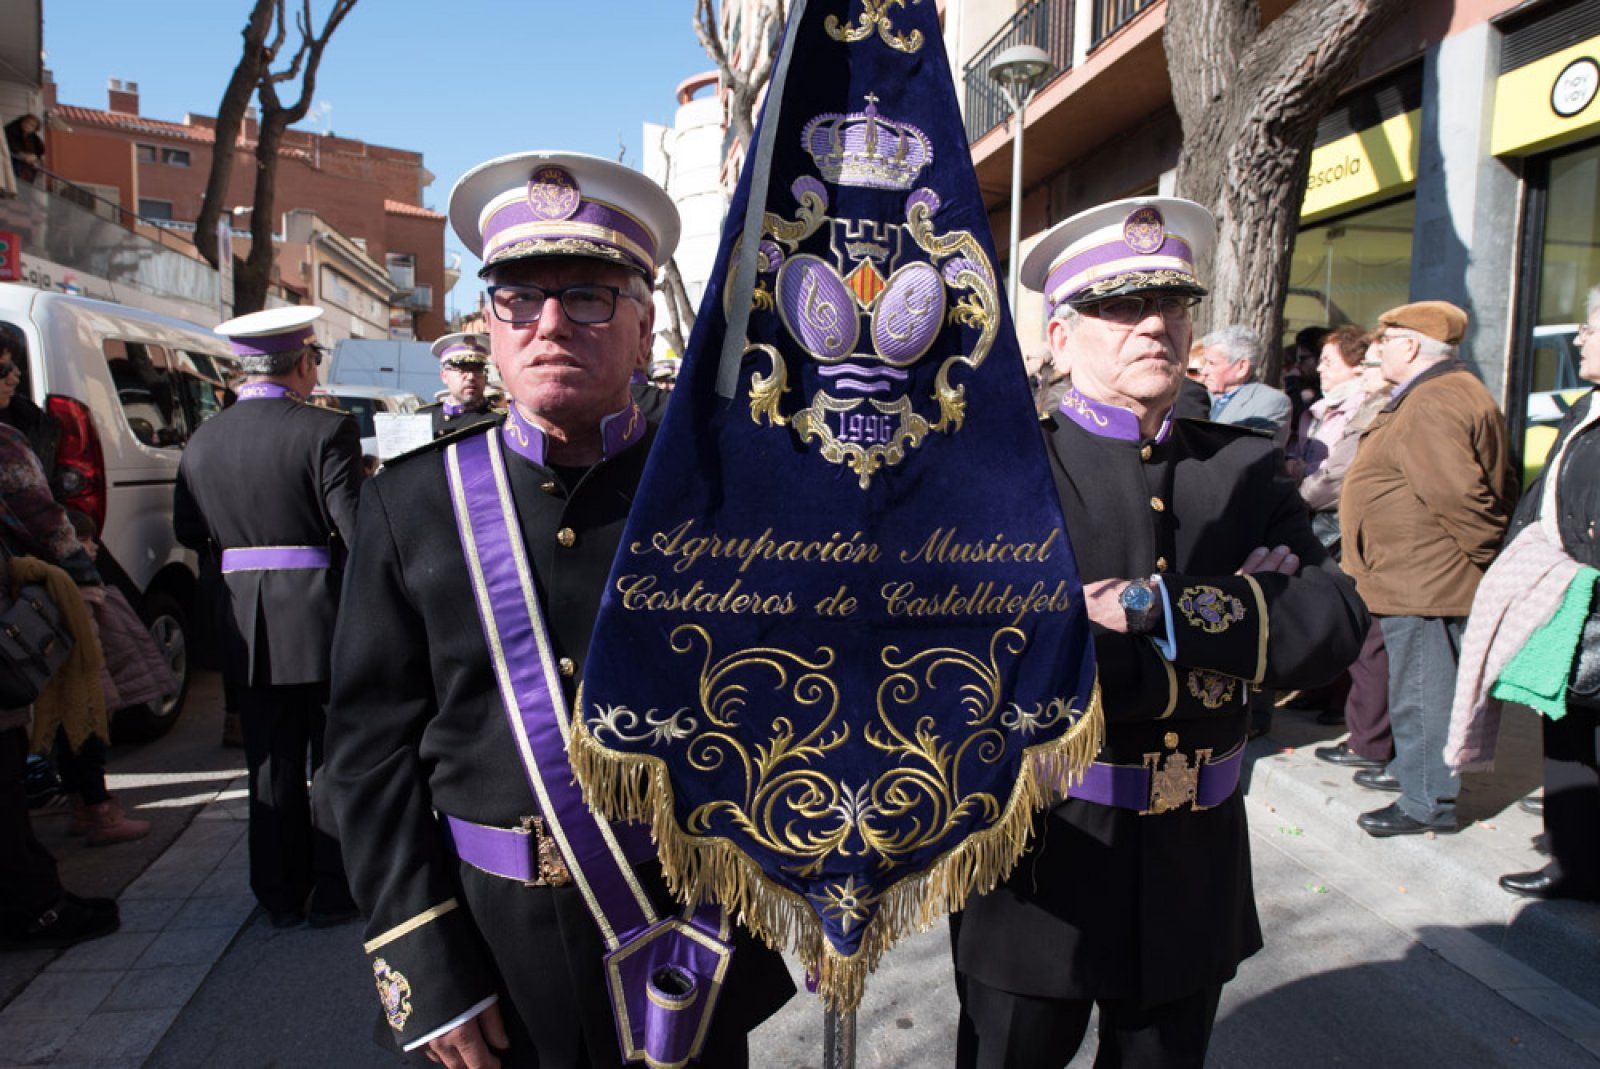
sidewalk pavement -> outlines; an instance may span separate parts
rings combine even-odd
[[[1313,748],[1340,738],[1339,730],[1316,725],[1310,714],[1278,709],[1271,734],[1250,744],[1246,783],[1253,829],[1258,836],[1283,836],[1301,852],[1313,848],[1341,870],[1368,907],[1415,931],[1429,949],[1492,984],[1502,995],[1594,1052],[1600,1045],[1600,907],[1581,903],[1528,901],[1506,894],[1495,883],[1500,874],[1542,867],[1541,823],[1514,804],[1540,785],[1539,725],[1531,713],[1512,712],[1505,721],[1496,772],[1468,777],[1461,801],[1463,828],[1458,834],[1374,840],[1354,823],[1359,813],[1386,805],[1392,798],[1355,787],[1349,772],[1314,759]],[[247,888],[244,780],[206,784],[219,792],[155,862],[121,892],[123,931],[59,954],[0,1013],[1,1065],[134,1067],[145,1061],[254,912]],[[117,864],[114,851],[78,852],[75,866]],[[918,939],[917,956],[942,957],[939,935]],[[239,760],[236,752],[215,751],[218,768]],[[6,966],[24,955],[0,955],[0,981]],[[901,1029],[903,1007],[886,1008]],[[214,749],[216,716],[205,730]]]

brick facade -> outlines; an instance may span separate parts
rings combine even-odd
[[[445,332],[444,216],[421,207],[423,191],[433,180],[418,152],[368,144],[354,139],[290,130],[280,150],[275,229],[282,231],[281,215],[296,209],[310,209],[343,234],[364,243],[369,257],[383,265],[389,253],[414,255],[418,285],[432,285],[431,307],[415,310],[415,337],[428,341]],[[171,220],[190,223],[198,217],[215,145],[214,118],[190,115],[180,124],[137,115],[137,91],[112,90],[110,111],[58,104],[50,108],[46,167],[70,181],[117,187],[122,205],[136,212],[140,201],[169,204]],[[228,207],[251,205],[253,194],[255,121],[250,119],[243,130],[226,203]],[[236,245],[237,255],[247,255],[248,241]]]

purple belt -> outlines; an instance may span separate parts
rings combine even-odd
[[[464,860],[490,872],[529,873],[551,884],[558,852],[563,874],[576,886],[607,947],[604,963],[622,1059],[662,1069],[681,1066],[700,1055],[732,954],[727,911],[704,904],[680,916],[661,916],[634,873],[628,841],[637,825],[613,827],[587,807],[572,772],[566,749],[567,707],[525,545],[517,529],[499,433],[465,438],[446,449],[445,464],[457,524],[488,651],[515,746],[543,815],[541,823],[529,822],[533,838],[445,818]],[[553,841],[542,840],[545,826]]]
[[[553,838],[545,831],[542,819],[526,818],[523,827],[507,828],[484,825],[447,815],[443,819],[459,859],[491,874],[537,886],[566,884],[571,881]],[[643,824],[614,825],[615,835],[629,862],[636,865],[654,858],[656,851],[648,829]]]
[[[1203,810],[1220,804],[1234,794],[1239,784],[1245,748],[1242,743],[1229,754],[1217,760],[1211,760],[1211,750],[1196,750],[1192,763],[1189,754],[1178,752],[1145,754],[1144,764],[1134,766],[1096,762],[1089,766],[1082,780],[1070,790],[1070,797],[1104,805],[1136,810],[1142,815],[1155,815],[1181,809]]]
[[[223,573],[246,571],[324,569],[331,565],[331,552],[326,546],[275,546],[225,549],[222,554],[221,569]]]

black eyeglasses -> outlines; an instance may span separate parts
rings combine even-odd
[[[444,365],[447,369],[470,375],[487,375],[487,366],[480,363],[460,363],[448,361]]]
[[[1154,297],[1134,296],[1118,297],[1077,306],[1081,313],[1121,326],[1131,326],[1143,321],[1151,304],[1155,305],[1163,320],[1175,322],[1188,318],[1190,311],[1201,301],[1198,297],[1183,295],[1163,295]]]
[[[489,287],[490,305],[497,319],[515,325],[530,325],[539,322],[548,301],[553,298],[559,300],[564,315],[575,324],[594,325],[610,322],[614,315],[618,296],[622,291],[620,287],[598,284],[578,284],[552,290],[536,286],[501,285]]]
[[[21,369],[17,364],[8,362],[0,365],[0,380],[9,378],[14,374],[20,377],[21,373]]]

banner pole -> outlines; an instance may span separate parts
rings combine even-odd
[[[855,1069],[856,1031],[856,1010],[839,1012],[828,1008],[825,1012],[824,1033],[823,1069]]]

